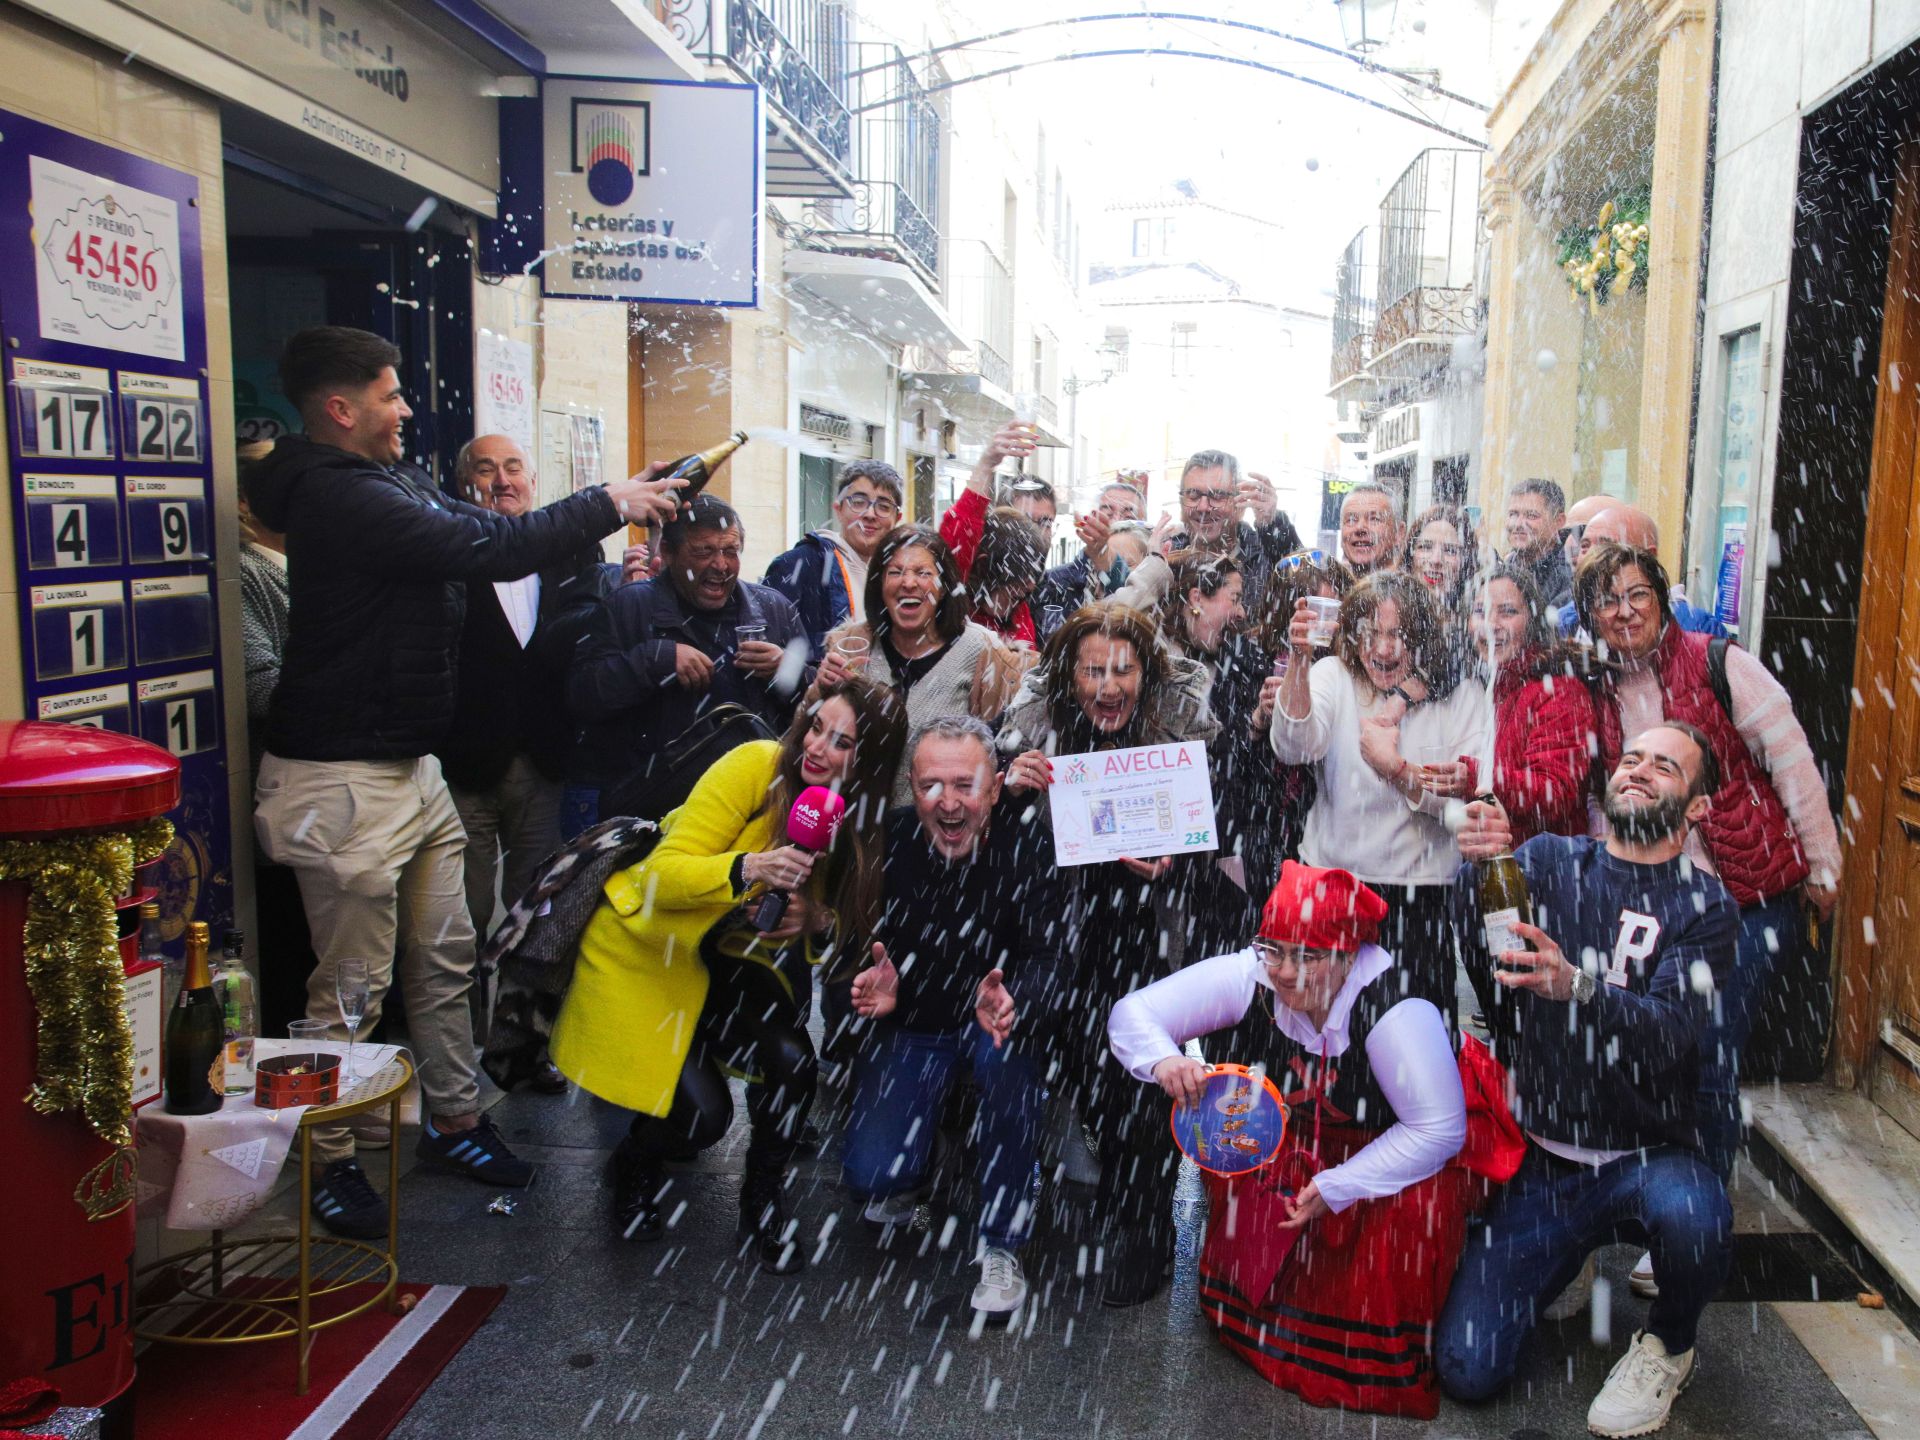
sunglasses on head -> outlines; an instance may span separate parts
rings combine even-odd
[[[1285,569],[1296,568],[1304,564],[1319,566],[1327,564],[1331,557],[1324,551],[1316,548],[1293,553],[1283,558],[1276,563],[1275,569]]]

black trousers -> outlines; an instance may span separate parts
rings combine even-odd
[[[1394,958],[1394,971],[1385,979],[1397,986],[1397,995],[1427,998],[1438,1008],[1451,1036],[1458,1028],[1458,1002],[1456,992],[1459,946],[1451,905],[1453,890],[1450,885],[1406,886],[1382,884],[1372,886],[1386,902],[1389,911],[1376,942]]]
[[[726,1134],[735,1115],[726,1069],[757,1076],[746,1086],[750,1131],[748,1175],[784,1165],[792,1156],[814,1098],[818,1062],[804,1027],[813,976],[796,946],[765,963],[703,951],[710,977],[708,995],[667,1116],[636,1115],[628,1130],[628,1160],[656,1164],[670,1158],[685,1158],[714,1144]]]

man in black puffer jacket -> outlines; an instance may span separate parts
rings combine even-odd
[[[308,984],[307,1015],[332,1025],[343,1042],[339,987],[344,961],[364,961],[369,991],[363,1026],[375,1023],[398,963],[425,1102],[421,1159],[496,1186],[526,1184],[532,1173],[480,1113],[468,1001],[476,948],[463,887],[464,832],[432,751],[451,723],[466,581],[514,580],[560,561],[626,522],[671,518],[678,483],[654,479],[660,468],[576,494],[526,516],[510,518],[443,497],[425,478],[402,467],[402,426],[410,414],[397,379],[398,350],[375,334],[323,326],[294,335],[281,359],[282,389],[303,416],[306,434],[282,439],[248,476],[249,506],[264,524],[287,535],[290,631],[270,709],[256,792],[256,826],[266,854],[296,871],[319,963]],[[332,1125],[315,1131],[315,1147],[327,1169],[311,1200],[321,1222],[334,1232],[366,1239],[385,1234],[387,1209],[355,1162],[351,1131]]]

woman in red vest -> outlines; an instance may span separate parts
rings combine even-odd
[[[1702,1091],[1723,1101],[1703,1137],[1709,1162],[1728,1176],[1739,1141],[1738,1060],[1775,972],[1825,976],[1825,964],[1809,934],[1809,907],[1822,921],[1832,916],[1842,864],[1839,839],[1822,778],[1786,691],[1753,654],[1682,629],[1673,619],[1667,573],[1652,551],[1605,543],[1583,558],[1574,584],[1579,620],[1595,638],[1603,669],[1595,684],[1601,770],[1609,771],[1619,762],[1623,738],[1670,719],[1690,721],[1711,739],[1723,778],[1706,821],[1690,832],[1685,853],[1697,864],[1718,876],[1742,909],[1734,975],[1722,999],[1722,1021],[1702,1071]],[[1824,1017],[1809,1018],[1824,1037]]]

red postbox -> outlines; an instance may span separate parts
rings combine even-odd
[[[134,1249],[133,1150],[104,1141],[76,1110],[41,1115],[24,1101],[37,1073],[38,1016],[28,986],[23,952],[31,882],[16,878],[0,880],[0,1156],[6,1157],[10,1202],[22,1208],[12,1223],[0,1228],[0,1382],[36,1375],[59,1387],[63,1404],[109,1409],[109,1430],[130,1432],[133,1355],[131,1275]],[[158,746],[111,732],[63,724],[0,721],[0,840],[39,840],[131,827],[173,808],[180,796],[179,762]],[[131,962],[137,940],[136,906],[145,896],[137,884],[118,899],[122,957]]]

